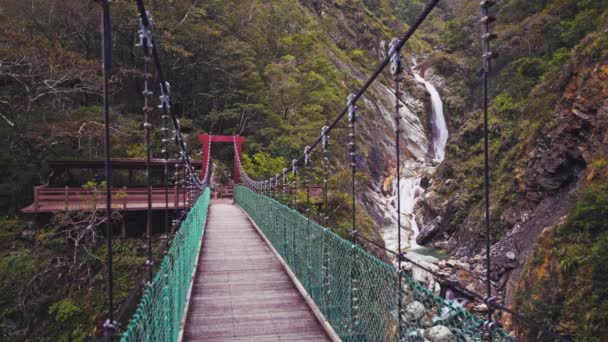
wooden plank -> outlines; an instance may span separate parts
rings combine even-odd
[[[212,202],[210,210],[189,306],[183,337],[184,341],[329,341],[328,337],[302,296],[281,265],[247,218],[237,206]]]

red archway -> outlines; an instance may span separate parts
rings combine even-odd
[[[242,155],[242,150],[241,146],[243,142],[245,142],[246,138],[242,136],[238,135],[234,136],[218,135],[200,134],[198,138],[202,145],[202,165],[207,165],[209,153],[210,143],[217,142],[223,142],[232,143],[236,142],[236,146],[237,152],[234,157],[234,170],[233,177],[235,185],[240,183],[240,175],[238,167],[238,162],[237,158],[241,159]],[[202,178],[205,178],[204,169],[203,170]]]

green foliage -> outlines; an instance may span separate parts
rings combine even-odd
[[[56,321],[59,323],[64,323],[70,320],[80,313],[80,308],[75,304],[73,299],[69,298],[65,298],[60,301],[53,304],[49,307],[48,313],[54,316]]]
[[[566,20],[562,21],[562,30],[561,37],[566,45],[571,46],[576,44],[589,32],[595,28],[599,20],[598,14],[596,9],[590,9],[579,12],[572,20]]]
[[[494,99],[492,103],[492,107],[498,112],[499,116],[504,117],[511,120],[518,119],[521,114],[524,106],[520,103],[516,103],[510,95],[504,93],[499,95]]]
[[[350,58],[354,61],[358,63],[360,63],[364,61],[365,59],[364,52],[360,49],[356,49],[351,52]]]
[[[242,165],[248,175],[254,179],[268,179],[282,172],[283,168],[287,166],[286,160],[282,157],[272,157],[269,153],[263,152],[258,152],[251,156],[245,153],[242,156]]]
[[[146,156],[146,151],[144,143],[137,143],[128,147],[126,151],[126,156],[130,158],[145,158]]]
[[[558,229],[558,236],[575,240],[587,238],[589,240],[594,240],[599,234],[608,233],[608,223],[605,219],[608,212],[608,184],[597,184],[593,183],[579,193],[574,207],[569,214],[568,222]],[[594,167],[605,166],[606,161],[599,161],[594,164]]]

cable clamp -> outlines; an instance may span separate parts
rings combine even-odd
[[[305,157],[304,162],[305,166],[309,166],[311,161],[310,152],[311,149],[310,146],[306,146],[304,150]]]
[[[146,129],[150,129],[152,128],[152,124],[148,122],[145,122],[143,125],[144,128]]]
[[[358,230],[354,230],[350,232],[350,236],[355,237],[359,236],[360,235]]]
[[[165,82],[165,84],[167,91],[165,92],[161,82],[161,91],[162,95],[158,97],[160,98],[161,103],[158,108],[170,108],[170,86],[169,82]]]
[[[488,25],[496,21],[496,18],[492,16],[486,15],[480,19],[480,23],[485,24],[483,25]]]
[[[484,326],[488,331],[492,331],[498,327],[496,323],[493,321],[486,321],[484,322]]]
[[[322,146],[324,150],[327,150],[329,146],[329,138],[328,133],[329,127],[327,126],[323,126],[322,129]]]
[[[139,23],[140,25],[140,30],[138,31],[139,35],[139,42],[138,47],[142,47],[147,46],[148,50],[148,54],[151,50],[153,45],[152,40],[152,33],[151,31],[153,27],[153,22],[152,17],[149,11],[146,11],[146,15],[148,23],[148,25],[145,25],[140,17]]]
[[[390,67],[390,71],[392,75],[397,75],[401,72],[403,68],[403,64],[400,52],[397,48],[400,42],[398,38],[394,38],[389,45],[389,53],[391,65]]]
[[[498,57],[498,53],[493,52],[489,51],[485,53],[484,53],[482,57],[486,60],[493,59],[499,58]]]
[[[104,331],[104,335],[105,337],[109,337],[113,336],[114,332],[116,332],[118,327],[118,322],[114,320],[112,321],[111,322],[108,318],[104,323],[103,325]]]
[[[498,36],[496,34],[492,33],[486,33],[481,36],[481,38],[482,40],[487,41],[493,40],[497,38]]]
[[[355,99],[356,95],[351,93],[348,97],[347,99],[348,113],[349,113],[348,118],[349,123],[353,124],[356,120],[356,110]]]
[[[488,8],[494,5],[495,5],[495,1],[491,0],[483,0],[480,2],[480,6],[483,7]]]
[[[488,310],[490,308],[493,303],[494,305],[497,299],[495,296],[491,296],[489,297],[484,297],[483,302],[488,306]]]
[[[396,253],[395,255],[395,259],[398,261],[404,261],[405,257],[405,254],[403,253]]]
[[[152,268],[154,266],[154,262],[150,260],[146,260],[145,266],[148,268]]]

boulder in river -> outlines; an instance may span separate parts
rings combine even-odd
[[[416,239],[417,244],[422,245],[429,241],[439,230],[442,219],[441,216],[438,216],[428,223],[424,225]]]

